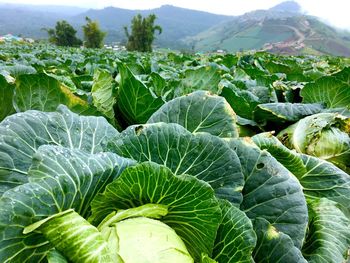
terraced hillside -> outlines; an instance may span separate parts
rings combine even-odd
[[[219,24],[193,37],[188,38],[184,41],[189,45],[192,45],[196,51],[213,51],[221,49],[230,52],[234,52],[253,49],[285,54],[330,54],[340,56],[350,56],[350,33],[345,31],[340,31],[324,23],[315,17],[305,15],[299,12],[291,12],[278,8],[274,8],[269,10],[261,10],[248,13],[242,16],[236,17],[230,21]]]

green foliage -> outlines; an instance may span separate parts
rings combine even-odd
[[[91,92],[93,99],[94,106],[100,111],[104,113],[104,114],[109,120],[114,121],[114,112],[113,107],[115,103],[115,98],[114,93],[115,95],[116,84],[109,72],[104,71],[100,70],[96,70],[94,74],[93,83],[92,87]]]
[[[306,201],[300,184],[296,178],[281,164],[267,152],[259,149],[249,137],[242,139],[234,139],[230,141],[231,148],[235,149],[241,163],[242,169],[245,179],[245,184],[243,190],[243,201],[240,206],[241,210],[245,211],[246,215],[253,220],[260,218],[266,219],[269,223],[274,225],[276,231],[282,232],[290,237],[295,247],[301,248],[305,237],[308,219]]]
[[[333,163],[344,170],[350,169],[349,161],[350,157],[350,118],[336,113],[318,113],[304,118],[279,133],[277,137],[288,147],[295,150],[300,153],[304,153]]]
[[[294,245],[292,240],[290,236],[282,232],[278,231],[274,225],[269,223],[268,221],[262,218],[257,218],[254,223],[254,227],[257,235],[258,241],[254,255],[255,262],[263,263],[276,262],[280,261],[281,262],[307,263],[300,250]]]
[[[347,208],[350,206],[350,176],[340,169],[330,163],[314,157],[298,153],[293,150],[290,150],[269,133],[263,133],[256,135],[252,138],[257,145],[262,149],[266,149],[270,153],[284,166],[297,177],[300,183],[303,187],[303,191],[306,197],[311,200],[316,200],[323,197],[334,201]]]
[[[268,43],[283,42],[287,44],[287,49],[281,44],[281,48],[271,49],[272,52],[283,52],[301,55],[306,54],[312,55],[329,54],[340,56],[350,56],[350,33],[337,30],[317,19],[300,13],[282,12],[275,10],[260,10],[249,14],[249,16],[237,17],[218,15],[166,5],[152,10],[128,10],[115,8],[97,9],[88,11],[89,16],[99,21],[104,30],[109,33],[104,40],[108,43],[125,40],[123,26],[129,24],[133,17],[139,13],[144,16],[154,13],[160,21],[164,32],[155,40],[158,47],[192,51],[191,46],[196,51],[209,51],[221,49],[230,52],[252,49],[258,50]],[[71,7],[60,10],[56,5],[48,10],[47,6],[41,8],[28,6],[21,8],[21,15],[18,15],[18,5],[9,6],[3,5],[0,9],[1,24],[0,36],[10,32],[14,35],[20,34],[36,39],[42,39],[46,32],[41,32],[40,28],[55,24],[57,20],[66,19],[72,22],[73,27],[77,28],[83,24],[87,10]],[[301,33],[306,37],[302,43],[305,47],[299,49],[297,41]]]
[[[215,199],[213,190],[209,185],[202,181],[196,180],[194,177],[185,175],[177,177],[168,168],[152,163],[146,162],[133,167],[128,168],[119,178],[109,185],[104,193],[97,196],[92,203],[92,217],[99,222],[107,215],[112,212],[117,210],[140,206],[142,203],[161,204],[168,208],[168,213],[161,218],[161,221],[172,227],[182,239],[189,249],[192,256],[199,258],[202,252],[210,254],[215,240],[216,232],[220,223],[221,216],[221,212],[218,201]],[[138,190],[132,190],[135,184],[140,186]],[[131,200],[134,205],[129,205]]]
[[[124,27],[125,32],[127,39],[127,50],[131,51],[150,52],[152,51],[152,45],[155,39],[154,35],[157,30],[160,35],[162,32],[162,28],[158,25],[154,25],[156,19],[156,15],[152,14],[145,18],[142,17],[141,14],[139,14],[133,18],[131,22],[131,33],[129,33],[128,28]]]
[[[167,123],[177,123],[184,127],[190,132],[195,133],[206,132],[219,137],[228,138],[233,138],[238,137],[238,133],[236,123],[236,114],[232,110],[224,98],[212,95],[208,92],[200,91],[196,91],[189,95],[179,97],[168,102],[159,109],[149,118],[148,123],[166,122]]]
[[[347,262],[350,244],[349,227],[350,223],[349,126],[350,113],[347,92],[350,60],[344,58],[322,57],[282,57],[262,52],[233,55],[215,54],[196,55],[167,52],[160,53],[118,52],[105,49],[84,49],[35,46],[4,45],[0,52],[0,99],[2,105],[0,128],[0,262],[65,262],[155,262],[244,263],[259,262]],[[94,114],[104,117],[83,116]]]
[[[303,102],[306,103],[320,102],[321,101],[329,108],[348,107],[350,104],[350,83],[343,81],[335,76],[331,77],[328,76],[320,78],[313,82],[308,83],[301,92],[301,96],[303,97]]]
[[[87,252],[99,257],[95,249],[88,249],[90,245],[94,248],[101,243],[100,233],[84,220],[80,219],[89,215],[89,204],[96,193],[104,189],[107,184],[120,175],[125,168],[134,162],[110,153],[90,154],[83,150],[71,149],[49,145],[45,145],[33,156],[32,165],[28,173],[30,182],[26,183],[6,192],[0,200],[0,232],[4,234],[4,228],[12,233],[7,240],[0,237],[0,258],[2,262],[18,262],[25,259],[29,259],[34,262],[43,262],[49,252],[57,245],[65,247],[63,253],[65,257],[74,255],[77,250]],[[54,244],[47,242],[47,238],[40,231],[28,231],[27,227],[42,220],[48,221],[52,216],[73,208],[79,223],[73,224],[68,220],[64,226],[64,231],[62,226],[55,227],[56,231],[60,229],[61,233],[48,238],[55,240]],[[81,235],[85,235],[83,230],[87,228],[94,236],[86,247],[81,244]],[[70,237],[71,243],[63,242],[59,237],[63,232]],[[15,212],[24,216],[19,217],[15,216],[5,217],[8,212]],[[90,262],[85,260],[76,262]],[[83,227],[78,226],[83,222]],[[74,227],[74,231],[69,230]],[[93,241],[97,238],[97,242]]]
[[[120,134],[119,139],[110,143],[110,151],[114,152],[125,157],[134,159],[139,162],[150,161],[167,166],[177,175],[188,174],[209,183],[216,192],[217,196],[228,199],[235,204],[241,203],[242,199],[243,176],[241,170],[238,157],[225,143],[222,139],[203,132],[193,134],[178,124],[172,123],[159,123],[130,126]],[[205,171],[202,167],[206,167]]]
[[[58,46],[78,46],[82,44],[82,41],[75,36],[77,32],[67,21],[63,20],[57,22],[55,28],[47,29],[46,30],[49,36],[49,41],[54,44]]]
[[[253,262],[252,253],[256,245],[256,234],[253,230],[252,223],[245,213],[225,200],[220,200],[220,205],[222,212],[222,221],[217,232],[216,241],[213,253],[213,258],[219,262],[223,262],[232,263],[237,262],[248,263]],[[223,241],[230,236],[233,237],[231,242]],[[236,253],[232,253],[233,250]]]
[[[32,157],[37,149],[41,146],[47,144],[61,145],[68,148],[74,148],[83,149],[88,152],[94,153],[103,151],[109,139],[115,138],[118,133],[106,120],[96,117],[82,117],[69,111],[65,106],[61,105],[57,110],[57,112],[47,113],[32,110],[8,117],[0,125],[1,134],[0,145],[1,156],[0,161],[0,196],[7,190],[28,181],[28,170],[31,163]],[[36,127],[29,131],[25,128],[31,126]],[[55,125],[61,126],[60,130],[56,130]]]
[[[14,91],[14,87],[6,81],[5,77],[4,77],[0,75],[0,121],[1,121],[7,116],[15,112],[12,102]]]
[[[327,262],[332,263],[342,262],[347,255],[350,243],[350,235],[349,231],[350,224],[350,220],[346,211],[338,204],[325,198],[321,198],[310,202],[309,205],[310,209],[309,210],[310,222],[312,222],[303,250],[305,257],[309,263]]]
[[[103,47],[104,39],[106,35],[106,32],[101,31],[101,30],[97,21],[93,21],[88,17],[86,17],[86,25],[83,26],[84,40],[84,46],[88,48],[99,48]]]
[[[153,95],[152,91],[141,81],[134,75],[126,65],[122,64],[118,64],[119,74],[120,74],[119,89],[118,96],[119,100],[117,104],[117,109],[120,114],[128,125],[135,123],[145,123],[149,118],[158,108],[162,106],[164,102],[162,98],[157,97]]]

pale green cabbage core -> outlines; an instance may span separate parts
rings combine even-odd
[[[193,263],[194,261],[190,255],[183,241],[182,240],[171,227],[157,220],[143,217],[139,217],[137,218],[133,218],[122,221],[114,225],[115,231],[118,237],[119,244],[118,245],[119,250],[118,253],[125,263]],[[114,243],[116,240],[114,237]],[[111,242],[112,240],[107,241]]]
[[[336,113],[320,113],[306,117],[300,120],[279,133],[278,137],[289,149],[294,149],[298,152],[303,153],[329,161],[346,171],[349,171],[350,167],[349,161],[350,157],[350,118]]]

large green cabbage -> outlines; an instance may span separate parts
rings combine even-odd
[[[262,134],[249,138],[237,138],[236,115],[223,98],[203,92],[196,92],[167,103],[154,112],[147,124],[133,125],[119,133],[102,118],[79,116],[62,107],[52,113],[29,111],[11,116],[0,124],[0,174],[0,187],[3,191],[0,200],[0,262],[77,262],[126,263],[153,262],[240,263],[265,262],[321,262],[319,258],[326,258],[326,262],[337,263],[347,258],[346,253],[350,243],[348,218],[350,176],[329,162],[288,149],[270,134]],[[326,113],[335,117],[333,128],[344,132],[348,127],[346,118],[336,114]]]
[[[290,149],[295,149],[298,153],[303,153],[329,161],[333,163],[345,171],[349,171],[350,165],[350,118],[336,113],[321,113],[312,115],[302,119],[279,133],[277,137]]]

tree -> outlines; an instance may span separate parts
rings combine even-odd
[[[59,46],[78,46],[82,44],[82,41],[75,36],[77,32],[67,21],[63,20],[61,21],[57,21],[55,28],[45,29],[43,30],[46,30],[49,36],[49,40],[50,42]]]
[[[99,25],[97,21],[93,21],[88,17],[84,18],[86,19],[87,24],[83,26],[84,38],[84,43],[85,47],[92,48],[99,48],[103,47],[104,37],[105,39],[106,33],[106,32],[101,31]]]
[[[139,14],[133,18],[131,22],[131,34],[129,34],[128,28],[124,26],[124,30],[127,38],[127,42],[126,47],[128,51],[132,51],[151,52],[152,50],[152,45],[155,38],[155,33],[157,30],[160,35],[162,32],[162,28],[158,25],[154,25],[156,19],[156,15],[152,14],[145,18],[144,18]]]

